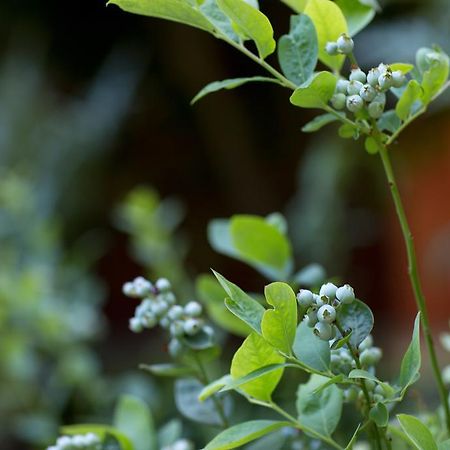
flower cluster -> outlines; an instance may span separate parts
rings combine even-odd
[[[352,53],[354,47],[354,43],[351,37],[347,34],[343,32],[335,42],[327,42],[325,48],[326,52],[330,55],[334,55],[343,54],[347,55]]]
[[[327,341],[334,339],[337,335],[335,324],[337,311],[342,304],[353,303],[355,296],[353,288],[347,284],[343,286],[338,287],[332,283],[327,283],[322,285],[318,295],[308,290],[301,289],[297,295],[297,300],[300,306],[306,311],[305,316],[306,323],[314,329],[314,333],[320,338]]]
[[[138,334],[145,329],[150,329],[158,325],[169,331],[171,338],[169,345],[169,353],[174,357],[179,356],[184,347],[184,339],[195,336],[202,332],[207,335],[212,337],[214,332],[211,326],[205,324],[204,320],[200,317],[202,313],[202,308],[201,304],[195,301],[191,301],[184,305],[177,304],[177,300],[172,290],[170,282],[164,278],[158,279],[154,284],[142,277],[137,277],[133,281],[125,283],[123,287],[123,293],[129,297],[142,299],[142,301],[136,308],[134,316],[130,320],[130,329]]]
[[[101,442],[99,438],[96,434],[92,433],[88,433],[83,435],[62,436],[57,439],[56,444],[51,446],[46,449],[48,450],[101,450]]]
[[[178,439],[178,440],[173,443],[173,444],[163,447],[162,450],[194,450],[194,446],[192,442],[186,439]]]
[[[386,104],[386,93],[389,89],[403,87],[407,80],[405,76],[401,70],[394,70],[388,65],[381,63],[377,67],[370,69],[367,74],[359,68],[352,69],[348,79],[339,79],[336,85],[335,92],[330,102],[334,108],[338,110],[346,109],[355,114],[361,111],[365,111],[370,118],[377,119],[383,114]]]

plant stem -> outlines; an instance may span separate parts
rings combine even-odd
[[[283,409],[274,402],[269,402],[271,403],[266,405],[271,408],[278,413],[287,419],[291,422],[293,426],[309,434],[322,441],[339,450],[345,450],[341,446],[330,437],[325,436],[308,427],[305,426],[298,420]]]
[[[406,215],[398,188],[391,163],[386,146],[380,144],[380,150],[379,152],[392,197],[403,236],[405,244],[408,262],[408,273],[418,309],[421,314],[421,319],[422,327],[434,375],[437,385],[442,406],[444,410],[447,429],[450,433],[450,411],[447,396],[447,392],[441,374],[437,359],[436,353],[430,328],[428,313],[424,295],[422,289],[417,266],[417,262],[413,238]]]
[[[360,379],[359,383],[366,401],[367,407],[365,413],[365,419],[370,422],[369,414],[371,403],[370,397],[367,388],[366,384],[364,379]],[[356,368],[361,370],[362,368],[357,350],[353,347],[349,340],[346,345],[350,352],[356,364]],[[375,444],[378,450],[382,450],[380,435],[378,427],[374,422],[372,427]],[[344,331],[338,322],[336,320],[335,325],[343,337],[344,335]]]
[[[222,402],[214,395],[211,397],[215,408],[222,422],[222,425],[224,429],[229,427],[229,423],[224,410]],[[205,385],[209,384],[210,381],[205,368],[200,358],[196,354],[194,357],[196,361],[198,369],[199,369],[198,378],[201,383]]]

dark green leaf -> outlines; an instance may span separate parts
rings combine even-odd
[[[374,321],[373,315],[369,307],[364,303],[359,300],[355,300],[349,304],[344,304],[338,309],[337,320],[342,328],[346,331],[352,331],[350,339],[351,344],[356,347],[369,335],[373,327]]]
[[[378,402],[371,408],[369,414],[369,418],[374,422],[375,422],[378,427],[382,427],[382,428],[386,427],[389,420],[389,413],[386,407],[383,403]]]
[[[402,389],[404,393],[408,387],[416,381],[419,375],[419,371],[421,366],[420,335],[420,313],[418,313],[415,320],[411,342],[402,360],[400,372],[399,383]]]

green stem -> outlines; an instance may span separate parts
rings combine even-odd
[[[294,90],[298,87],[278,71],[264,60],[249,50],[242,44],[234,41],[227,36],[223,34],[216,30],[216,37],[226,42],[235,48],[255,62],[266,70],[278,80],[279,80],[280,84],[289,89]]]
[[[450,411],[447,396],[447,392],[443,381],[438,363],[434,344],[429,322],[429,318],[425,299],[421,285],[417,266],[417,262],[413,238],[406,215],[396,181],[387,148],[380,144],[380,155],[385,173],[388,182],[405,243],[408,263],[408,273],[418,309],[421,314],[421,319],[422,327],[429,355],[432,368],[437,385],[441,402],[444,410],[447,429],[450,433]]]
[[[229,428],[229,423],[227,418],[221,401],[214,395],[211,397],[214,404],[214,406],[222,422],[223,429]],[[205,368],[200,358],[195,354],[194,358],[195,358],[197,364],[198,370],[199,368],[198,378],[201,383],[205,385],[209,384],[210,381]]]
[[[325,436],[306,426],[300,423],[301,422],[291,415],[286,411],[273,402],[269,402],[271,403],[266,405],[268,406],[281,415],[290,421],[294,427],[304,432],[306,432],[310,435],[318,439],[339,450],[343,450],[345,449],[341,446],[330,437]]]
[[[365,413],[364,411],[366,421],[370,421],[369,414],[371,403],[370,397],[367,388],[366,384],[364,379],[360,379],[359,383],[366,401],[367,407]],[[356,368],[361,370],[362,368],[357,350],[356,350],[349,341],[346,345],[349,350],[356,364]],[[372,428],[375,443],[378,450],[382,450],[380,434],[378,427],[374,422]],[[335,325],[343,337],[344,335],[344,331],[338,322],[336,320]]]
[[[360,128],[361,128],[358,124],[351,120],[346,117],[343,113],[339,113],[339,112],[335,110],[331,107],[327,105],[326,104],[323,109],[331,114],[332,114],[337,117],[337,118],[343,122],[353,126],[353,127]]]

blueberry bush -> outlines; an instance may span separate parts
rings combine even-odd
[[[176,404],[181,414],[195,421],[220,427],[221,431],[204,444],[204,450],[222,450],[244,447],[250,449],[309,449],[444,450],[450,448],[450,416],[448,394],[437,358],[429,322],[427,307],[418,272],[413,240],[390,159],[390,151],[403,130],[427,110],[428,106],[449,87],[449,58],[438,46],[418,48],[415,65],[393,59],[370,68],[360,67],[353,51],[358,42],[355,35],[370,23],[379,7],[375,0],[283,0],[293,10],[289,33],[275,41],[271,21],[259,8],[258,0],[110,0],[125,11],[180,22],[205,31],[235,48],[266,71],[266,75],[216,81],[208,85],[193,98],[192,103],[220,89],[233,89],[249,82],[265,82],[278,84],[290,92],[290,103],[295,107],[319,110],[320,114],[302,128],[304,132],[316,132],[333,121],[339,124],[338,133],[342,138],[360,140],[368,154],[380,158],[396,210],[406,249],[409,275],[417,306],[416,320],[411,326],[412,337],[396,373],[388,380],[379,377],[376,368],[383,354],[371,335],[375,320],[370,309],[355,293],[351,285],[331,282],[318,265],[295,270],[285,219],[278,213],[263,217],[243,215],[213,221],[207,230],[212,247],[220,253],[245,262],[266,277],[269,282],[262,294],[248,293],[219,273],[203,276],[197,284],[197,296],[206,307],[211,318],[204,317],[202,305],[198,301],[175,295],[170,281],[161,277],[154,280],[138,277],[124,284],[123,293],[139,302],[130,323],[131,330],[138,333],[159,326],[167,332],[171,363],[142,366],[155,375],[176,378],[174,387]],[[69,427],[66,432],[51,449],[153,449],[156,441],[147,424],[141,428],[153,437],[138,438],[139,433],[130,427],[121,442],[120,426],[98,430],[95,426]],[[427,415],[396,413],[396,408],[419,377],[421,366],[420,335],[424,338],[440,401],[439,409]],[[220,336],[217,325],[246,338],[236,352],[226,373],[211,381],[209,367],[220,355]],[[290,395],[281,402],[274,399],[273,391],[286,380],[284,372],[298,371],[304,378],[294,386],[286,381]],[[257,407],[244,416],[234,413],[240,398]],[[131,420],[134,412],[121,413],[125,422],[144,423],[145,412]],[[174,439],[168,448],[191,448],[187,441]],[[277,50],[278,67],[267,60]],[[211,299],[220,299],[215,308],[208,308]]]

